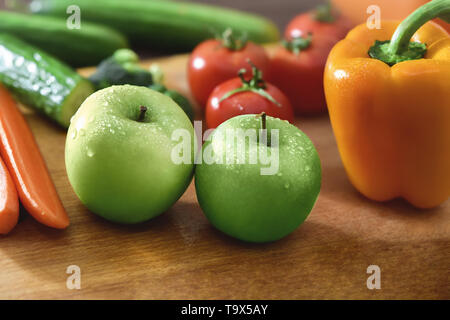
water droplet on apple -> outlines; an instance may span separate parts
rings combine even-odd
[[[282,176],[282,174],[283,173],[279,172],[278,171],[277,176]]]
[[[93,157],[95,154],[89,147],[87,151],[87,156],[89,157]]]
[[[284,186],[285,189],[289,189],[290,185],[287,181]]]
[[[77,130],[73,130],[73,131],[71,136],[73,141],[74,140],[77,138]]]

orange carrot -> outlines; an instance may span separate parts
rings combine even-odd
[[[60,200],[33,135],[24,118],[20,112],[15,101],[6,89],[0,85],[0,153],[15,183],[20,200],[25,208],[36,220],[45,225],[55,228],[61,229],[66,228],[69,224],[69,219]]]
[[[12,179],[4,163],[0,157],[0,234],[7,234],[14,228],[18,221],[19,213],[19,202],[16,188]],[[0,106],[1,109],[1,103]]]

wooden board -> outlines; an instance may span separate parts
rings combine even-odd
[[[132,298],[138,299],[285,299],[324,298],[328,299],[435,298],[450,299],[450,201],[433,210],[417,210],[400,200],[387,203],[375,203],[361,196],[350,184],[341,163],[327,116],[297,120],[297,125],[308,134],[315,144],[321,156],[323,168],[323,187],[316,205],[307,221],[296,231],[286,238],[275,243],[260,245],[242,243],[225,236],[211,227],[197,204],[195,190],[192,184],[184,195],[170,210],[154,220],[135,226],[116,225],[102,220],[84,208],[71,189],[65,172],[64,159],[65,132],[34,114],[28,112],[27,119],[34,132],[63,202],[71,218],[71,226],[65,231],[53,230],[39,224],[24,212],[20,223],[10,235],[0,238],[0,298],[26,298],[59,299],[63,298],[114,299]],[[165,72],[168,86],[189,94],[185,78],[186,55],[157,60]],[[70,264],[81,267],[81,290],[66,289],[66,269]],[[381,290],[369,290],[366,285],[368,265],[378,265],[381,270]]]

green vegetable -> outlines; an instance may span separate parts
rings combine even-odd
[[[194,111],[188,99],[176,91],[167,89],[163,84],[164,76],[161,69],[156,65],[151,66],[150,71],[146,70],[139,65],[139,58],[136,53],[129,49],[118,49],[112,56],[101,62],[96,71],[89,79],[95,85],[97,90],[103,89],[110,86],[127,84],[147,87],[171,97],[184,111],[192,121],[194,117]]]
[[[96,71],[89,79],[94,84],[98,90],[114,85],[121,85],[126,84],[144,86],[148,86],[152,84],[152,74],[148,71],[139,66],[138,62],[139,62],[138,56],[131,50],[127,49],[118,49],[112,56],[101,62]]]
[[[80,7],[83,21],[91,21],[101,23],[113,27],[127,35],[133,44],[161,48],[181,50],[189,50],[202,41],[224,31],[228,27],[238,32],[245,32],[249,40],[259,43],[279,41],[279,33],[276,27],[271,21],[259,16],[229,9],[207,5],[183,2],[154,0],[149,1],[133,0],[79,0],[74,3]],[[37,13],[63,17],[67,17],[66,8],[75,2],[72,0],[34,0],[31,6],[32,10]]]
[[[91,23],[86,22],[82,20],[80,29],[69,29],[66,24],[67,15],[63,18],[40,16],[0,11],[0,32],[13,35],[41,49],[74,67],[91,65],[95,65],[118,49],[128,46],[126,38],[120,33],[107,27]]]
[[[149,86],[149,88],[164,94],[168,96],[180,106],[192,122],[194,119],[195,114],[193,108],[189,100],[184,96],[178,92],[174,90],[167,89],[167,88],[164,84],[164,74],[161,68],[156,64],[152,64],[150,67],[150,72],[152,75],[153,81],[153,85]]]
[[[149,87],[149,88],[164,94],[168,96],[180,106],[192,122],[194,118],[194,111],[191,104],[187,98],[178,92],[174,90],[170,90],[165,87],[164,85],[160,84],[154,84],[150,86]]]
[[[68,66],[42,51],[10,35],[4,34],[0,34],[0,82],[4,84],[17,98],[21,102],[34,108],[63,126],[68,128],[71,118],[83,101],[93,92],[93,88],[90,82],[83,78]]]

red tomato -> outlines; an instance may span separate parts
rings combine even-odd
[[[326,105],[323,86],[323,76],[325,64],[328,54],[336,42],[334,38],[323,36],[313,35],[309,46],[296,54],[281,46],[272,58],[271,65],[271,79],[272,83],[285,93],[297,114],[304,115],[320,113],[326,110]]]
[[[250,71],[251,69],[247,61],[250,59],[266,76],[269,69],[269,59],[264,48],[251,42],[247,42],[245,46],[239,50],[232,50],[222,45],[222,41],[218,40],[208,40],[198,45],[191,54],[188,65],[188,80],[191,91],[196,101],[203,107],[204,107],[210,94],[216,86],[225,81],[235,77],[239,70],[244,68]]]
[[[325,4],[320,6],[316,9],[296,16],[287,26],[284,35],[286,39],[290,40],[294,38],[306,36],[310,33],[314,35],[326,35],[333,37],[337,40],[343,39],[353,26],[351,22],[348,19],[332,10],[331,6]],[[330,22],[326,20],[331,19]]]
[[[245,91],[233,94],[221,102],[219,102],[225,94],[242,86],[242,80],[239,78],[234,78],[221,84],[214,89],[208,100],[206,108],[206,123],[208,128],[215,128],[225,121],[236,116],[246,114],[259,114],[264,112],[269,116],[276,117],[288,121],[292,123],[294,119],[293,109],[287,97],[276,87],[269,83],[265,83],[265,90],[273,99],[279,103],[278,105],[259,94],[252,91]]]

